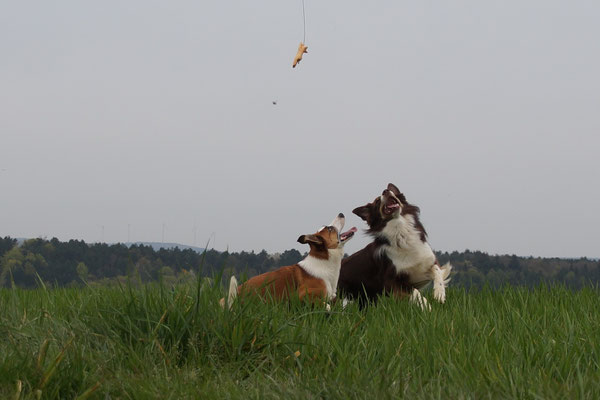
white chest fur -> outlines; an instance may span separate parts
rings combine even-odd
[[[298,265],[313,277],[323,280],[326,286],[328,300],[329,299],[335,298],[337,285],[339,279],[341,264],[342,252],[335,250],[329,250],[329,259],[326,260],[317,258],[309,255],[303,260],[298,263]]]
[[[379,235],[387,240],[391,244],[381,246],[379,251],[387,256],[395,266],[397,272],[407,273],[410,277],[411,281],[415,282],[428,279],[430,269],[435,262],[435,255],[428,243],[421,240],[421,232],[414,228],[414,218],[410,215],[405,217],[401,216],[390,221]]]

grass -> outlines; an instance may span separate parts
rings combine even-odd
[[[432,304],[432,313],[423,312],[409,303],[386,299],[363,311],[353,304],[344,310],[336,303],[331,313],[305,304],[267,304],[251,301],[235,304],[231,311],[222,311],[217,303],[223,292],[217,284],[178,287],[173,290],[160,286],[72,289],[0,290],[0,398],[84,398],[165,399],[198,398],[222,399],[239,398],[277,399],[282,398],[508,398],[531,399],[600,398],[600,291],[590,288],[574,292],[563,287],[511,288],[467,292],[458,288],[450,288],[446,305]]]

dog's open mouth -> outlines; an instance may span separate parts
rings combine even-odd
[[[357,232],[357,228],[355,227],[353,227],[347,231],[340,234],[340,242],[343,243],[352,238],[355,232]]]
[[[388,196],[386,200],[386,202],[383,208],[383,211],[385,215],[390,215],[400,209],[400,204],[398,200],[393,196]]]

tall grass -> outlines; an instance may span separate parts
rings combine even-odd
[[[138,287],[33,290],[0,290],[0,398],[275,398],[400,398],[600,398],[600,311],[599,290],[590,288],[575,292],[562,287],[516,288],[472,292],[450,287],[446,305],[433,304],[432,312],[423,312],[413,305],[387,298],[361,311],[354,303],[344,310],[336,303],[331,313],[305,304],[266,304],[256,301],[236,302],[231,310],[221,310],[217,300],[224,295],[219,285],[200,282],[196,285],[167,288],[158,284]]]

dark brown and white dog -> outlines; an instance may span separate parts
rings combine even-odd
[[[372,202],[353,210],[354,214],[366,221],[369,227],[366,232],[375,239],[366,247],[343,260],[337,288],[348,297],[357,298],[363,305],[366,300],[376,301],[378,296],[384,294],[391,294],[401,297],[410,296],[411,301],[418,303],[423,309],[431,309],[425,298],[418,291],[432,281],[434,298],[441,303],[445,302],[445,290],[452,266],[448,263],[440,267],[435,255],[426,239],[427,234],[419,218],[420,208],[409,203],[396,186],[390,183],[381,195]]]
[[[354,227],[341,234],[345,221],[345,216],[341,212],[330,225],[322,227],[316,233],[299,236],[298,243],[309,244],[310,248],[309,254],[301,261],[293,265],[280,268],[251,278],[239,287],[235,276],[231,277],[227,303],[230,308],[236,297],[247,295],[257,295],[264,299],[285,300],[297,295],[301,300],[306,298],[313,302],[322,302],[335,299],[343,252],[343,248],[346,242],[351,239],[357,229]],[[220,302],[224,308],[225,304],[224,297]]]

